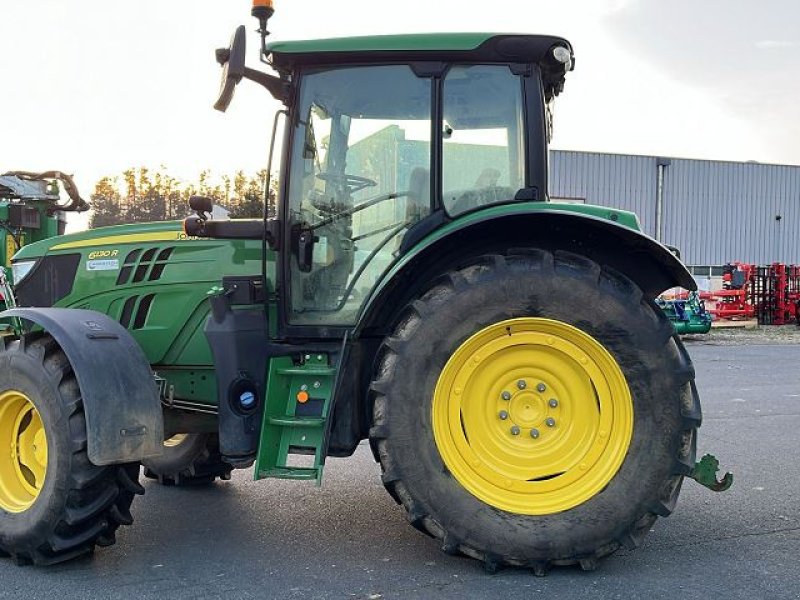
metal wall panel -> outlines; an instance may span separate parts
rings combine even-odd
[[[666,169],[664,196],[664,241],[682,249],[684,261],[688,264],[719,265],[734,260],[763,264],[778,262],[794,264],[800,263],[800,238],[798,230],[798,202],[800,198],[800,168],[792,166],[674,159]]]
[[[720,265],[734,260],[764,264],[775,262],[800,265],[800,167],[794,166],[681,159],[672,159],[664,169],[664,188],[662,222],[663,242],[681,249],[684,262],[693,265]],[[658,161],[655,157],[605,154],[553,150],[550,154],[550,197],[582,199],[586,202],[633,211],[638,215],[644,231],[655,236],[657,196]]]
[[[644,231],[650,235],[654,235],[655,219],[655,204],[657,180],[656,157],[622,155],[554,150],[550,154],[550,177],[549,182],[550,196],[556,198],[580,199],[586,203],[612,207],[630,211],[637,214]]]

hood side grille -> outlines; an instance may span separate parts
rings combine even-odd
[[[168,247],[159,250],[159,248],[150,248],[143,252],[141,248],[134,249],[127,256],[117,279],[116,285],[123,285],[129,283],[139,283],[145,281],[154,281],[160,279],[163,273],[165,267],[175,248],[176,247]]]

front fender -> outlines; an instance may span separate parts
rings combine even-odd
[[[58,308],[14,308],[0,313],[0,320],[15,317],[38,325],[54,338],[69,359],[80,389],[86,417],[89,460],[97,466],[133,462],[160,455],[163,450],[164,429],[160,398],[150,366],[142,350],[129,333],[116,321],[101,313],[87,310]]]
[[[630,213],[607,208],[584,205],[554,205],[550,203],[514,204],[492,207],[466,215],[439,228],[411,245],[404,243],[402,255],[382,278],[363,306],[356,328],[356,334],[381,324],[390,309],[399,309],[414,296],[407,291],[421,285],[429,285],[431,278],[464,264],[473,256],[517,248],[533,247],[553,251],[559,250],[575,252],[616,270],[634,281],[648,299],[652,299],[666,289],[677,286],[692,290],[696,289],[696,283],[684,265],[662,244],[637,230],[635,217]]]

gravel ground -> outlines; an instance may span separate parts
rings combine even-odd
[[[771,345],[800,344],[800,327],[793,325],[785,325],[781,326],[759,326],[750,329],[740,328],[712,328],[708,334],[681,336],[687,345],[694,344],[721,345],[762,345],[767,344]]]

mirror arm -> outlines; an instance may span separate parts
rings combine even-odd
[[[243,77],[261,85],[267,89],[274,98],[284,103],[287,103],[290,95],[290,84],[286,81],[274,76],[246,67],[245,66]]]
[[[262,219],[238,220],[215,220],[204,218],[200,215],[195,214],[185,218],[183,222],[184,233],[189,237],[220,239],[231,239],[260,240],[265,238],[270,249],[278,249],[280,237],[280,222],[274,219],[268,220],[266,225]]]

